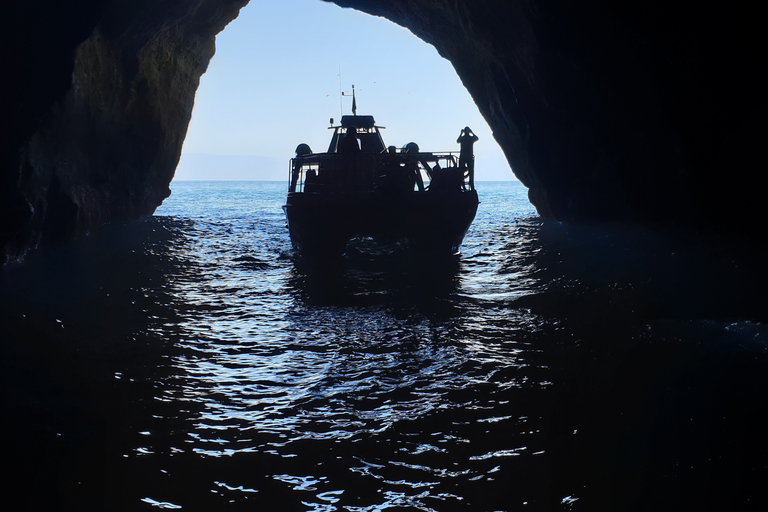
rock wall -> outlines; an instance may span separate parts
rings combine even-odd
[[[15,259],[42,242],[59,242],[105,222],[138,218],[152,213],[170,193],[168,186],[174,174],[193,107],[195,91],[215,49],[215,37],[249,0],[61,0],[53,3],[42,0],[19,0],[0,7],[2,62],[6,77],[15,77],[0,99],[1,156],[0,227],[0,262]]]
[[[728,231],[758,231],[767,218],[762,205],[761,149],[766,131],[764,127],[766,80],[760,69],[758,15],[734,4],[707,3],[676,5],[655,0],[639,3],[549,0],[332,0],[404,25],[450,60],[494,132],[518,178],[530,189],[530,198],[542,215],[562,220],[608,220],[686,224]],[[0,61],[4,74],[0,110],[0,262],[19,257],[42,241],[64,240],[99,223],[150,215],[167,195],[187,127],[199,79],[214,52],[214,38],[249,0],[9,0],[0,7]]]
[[[563,220],[607,220],[684,223],[721,230],[751,229],[767,220],[762,204],[761,174],[758,169],[765,137],[766,77],[759,68],[761,31],[756,16],[738,4],[647,1],[637,2],[514,0],[411,0],[400,2],[381,0],[333,0],[337,4],[351,6],[396,21],[436,47],[441,55],[451,61],[503,148],[516,175],[530,190],[529,196],[541,214]]]

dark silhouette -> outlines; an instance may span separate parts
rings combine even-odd
[[[342,155],[343,159],[343,174],[342,178],[343,188],[347,189],[351,189],[355,179],[355,175],[357,168],[357,161],[360,150],[360,146],[357,137],[357,129],[354,125],[347,128],[346,133],[339,142],[339,151]]]
[[[409,177],[412,183],[411,186],[411,190],[413,190],[413,183],[417,186],[418,191],[423,192],[424,190],[424,185],[422,176],[417,163],[413,160],[407,160],[406,163],[406,170]]]
[[[296,188],[297,182],[301,167],[300,159],[296,158],[294,161],[291,174],[291,178],[289,188],[290,192],[296,192]]]
[[[421,193],[425,190],[424,184],[421,172],[419,169],[419,159],[418,155],[420,151],[418,144],[414,142],[410,142],[404,146],[402,150],[406,155],[412,155],[406,161],[407,172],[412,178]],[[421,162],[424,167],[424,169],[429,170],[429,164],[423,160]]]
[[[463,185],[462,176],[462,172],[460,167],[452,167],[442,168],[437,162],[430,172],[430,180],[429,191],[436,191],[457,190],[461,189]]]
[[[299,152],[291,164],[301,163],[297,190],[306,171],[304,191],[289,192],[284,206],[291,242],[297,258],[309,266],[334,267],[340,262],[349,242],[358,239],[370,239],[385,246],[400,246],[415,253],[449,258],[457,253],[465,235],[475,216],[479,202],[476,191],[462,191],[462,174],[456,154],[423,152],[412,141],[401,148],[386,145],[372,116],[343,116],[339,126],[331,126],[333,132],[327,153],[312,153],[299,158]],[[430,183],[430,190],[442,190],[434,193],[425,193],[422,172],[436,177]],[[432,171],[431,166],[438,162],[447,162],[447,167],[443,172]],[[318,172],[316,185],[312,169]]]
[[[307,144],[303,143],[297,146],[296,151],[296,156],[294,160],[292,169],[290,185],[290,192],[296,192],[296,188],[302,164],[302,159],[306,156],[311,155],[312,152],[310,147]]]
[[[393,193],[401,191],[404,187],[404,171],[402,167],[403,160],[397,154],[395,146],[389,146],[387,149],[385,166],[382,178],[382,185],[381,190],[387,193]]]
[[[317,172],[313,169],[307,170],[304,187],[304,192],[309,193],[318,191],[318,177]]]
[[[412,192],[414,189],[414,185],[418,185],[420,191],[423,191],[423,183],[416,163],[408,160],[397,154],[397,150],[395,146],[388,146],[386,164],[382,178],[382,190],[389,193],[399,193]]]
[[[461,132],[457,140],[460,145],[459,167],[468,177],[469,187],[470,191],[474,189],[474,162],[473,145],[479,138],[473,133],[469,127],[465,127]]]
[[[428,191],[437,191],[444,187],[444,181],[442,173],[442,169],[438,162],[429,171],[430,182],[428,187]]]

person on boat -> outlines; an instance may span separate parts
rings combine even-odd
[[[384,173],[381,177],[381,190],[389,194],[399,194],[404,192],[413,191],[413,186],[416,181],[413,172],[413,164],[409,165],[405,158],[397,154],[397,149],[394,145],[387,148],[386,163],[384,169]]]
[[[405,161],[405,169],[409,184],[409,190],[413,191],[415,185],[420,192],[424,192],[424,186],[422,177],[419,169],[418,164],[415,160],[410,159]]]
[[[478,139],[478,138],[469,127],[465,127],[461,132],[457,140],[460,145],[459,167],[468,177],[469,189],[474,190],[474,162],[473,145]]]
[[[394,146],[389,146],[385,155],[383,172],[379,177],[379,182],[377,186],[377,189],[388,194],[393,194],[397,189],[398,176],[400,172],[401,159],[397,155],[397,148]]]
[[[428,189],[430,191],[457,191],[461,190],[463,186],[462,171],[460,167],[450,166],[443,168],[437,161],[429,172],[430,182]]]
[[[353,188],[353,184],[355,181],[357,166],[358,155],[360,151],[360,146],[357,137],[357,130],[355,126],[351,126],[347,128],[346,133],[339,142],[339,151],[343,158],[343,168],[344,174],[342,180],[343,188],[349,189]]]
[[[430,169],[428,174],[430,179],[428,187],[428,191],[437,191],[445,188],[444,185],[444,178],[440,164],[437,161],[434,166]]]
[[[425,188],[419,165],[419,146],[414,142],[410,142],[401,149],[406,156],[405,160],[405,173],[409,182],[408,190],[413,191],[414,186],[415,184],[419,192],[423,192]],[[429,165],[427,161],[420,160],[425,169],[429,169]]]
[[[318,177],[317,172],[313,169],[309,169],[306,174],[305,182],[304,187],[304,192],[310,193],[311,192],[316,192],[318,188]]]
[[[303,143],[297,146],[296,151],[296,156],[293,160],[293,164],[291,176],[290,187],[290,192],[296,192],[296,189],[302,165],[302,159],[306,156],[311,155],[312,152],[310,147],[307,144]]]
[[[421,170],[419,169],[418,164],[413,163],[412,166],[414,176],[417,189],[420,193],[425,191],[425,187]]]

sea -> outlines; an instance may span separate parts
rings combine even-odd
[[[353,241],[335,269],[304,270],[293,254],[284,215],[285,182],[177,182],[156,215],[137,222],[110,224],[68,244],[40,249],[0,271],[0,387],[2,395],[3,510],[121,511],[160,510],[215,511],[600,511],[765,510],[768,501],[768,279],[761,239],[733,241],[721,235],[671,228],[610,224],[566,224],[540,219],[519,182],[477,182],[481,205],[458,256],[436,259],[413,258],[403,247],[381,247],[368,240]]]

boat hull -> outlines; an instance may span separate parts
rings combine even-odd
[[[479,202],[476,191],[409,192],[394,196],[377,192],[317,194],[309,193],[289,193],[284,209],[294,250],[302,256],[335,257],[343,253],[348,241],[357,237],[370,237],[382,243],[405,242],[410,249],[421,252],[439,254],[456,254],[469,227],[474,219]]]

